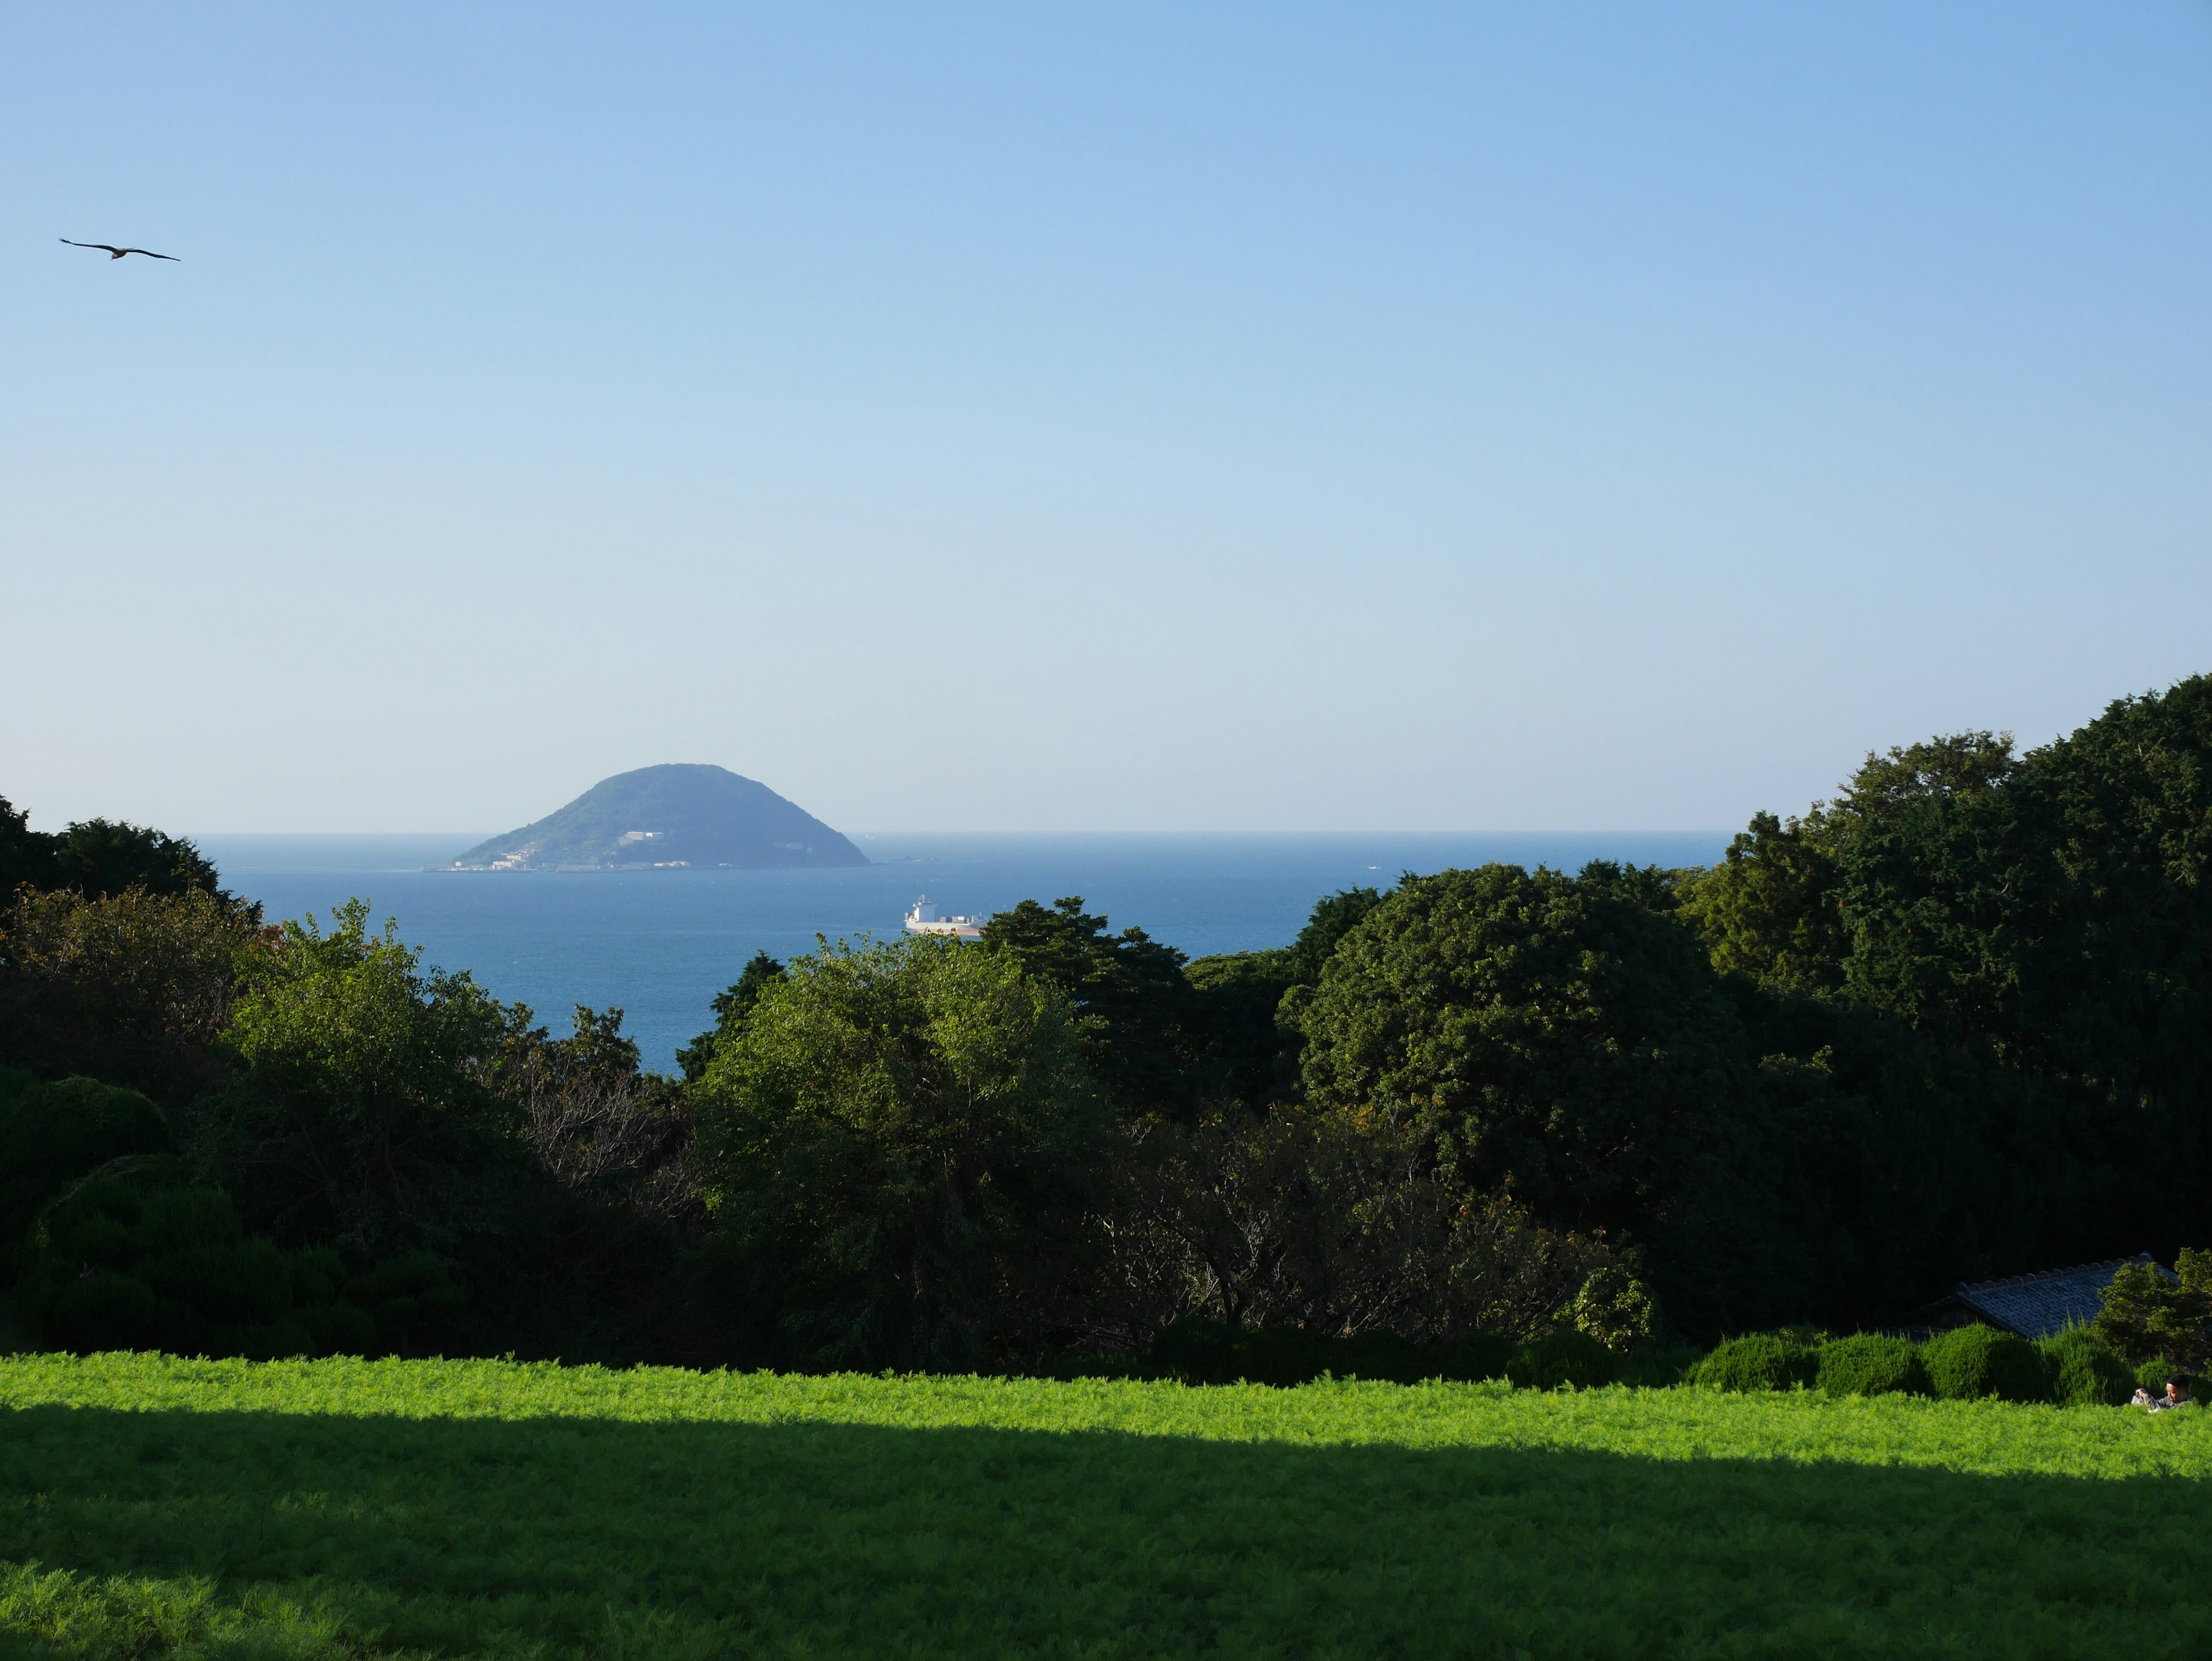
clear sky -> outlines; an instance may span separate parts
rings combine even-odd
[[[1384,7],[12,6],[0,20],[0,788],[46,828],[100,812],[187,831],[509,828],[617,771],[661,760],[712,761],[761,779],[843,829],[1711,829],[1824,795],[1868,748],[1971,726],[2045,740],[2121,696],[2212,667],[2212,4],[1880,4]],[[182,262],[110,261],[58,237],[141,244]]]

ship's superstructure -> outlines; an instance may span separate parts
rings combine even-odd
[[[962,915],[941,915],[937,906],[925,895],[919,897],[914,908],[904,917],[904,929],[909,934],[947,936],[964,940],[980,939],[982,922],[977,917]]]

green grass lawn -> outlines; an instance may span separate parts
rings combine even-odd
[[[489,1362],[191,1362],[128,1356],[0,1358],[0,1656],[720,1655],[1819,1656],[2212,1656],[2212,1419],[2189,1414],[1615,1390],[1540,1396],[1494,1386],[1322,1384],[1292,1390],[1132,1384],[617,1372]]]

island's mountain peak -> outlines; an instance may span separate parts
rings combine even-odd
[[[668,764],[639,769],[603,780],[556,812],[467,850],[447,868],[465,870],[631,870],[668,868],[857,866],[870,862],[849,840],[765,785],[710,764]]]

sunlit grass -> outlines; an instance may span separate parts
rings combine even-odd
[[[1638,1655],[2198,1655],[2212,1653],[2212,1548],[2201,1542],[2212,1432],[2197,1414],[1614,1390],[1544,1396],[1488,1385],[1188,1388],[1127,1382],[785,1377],[465,1362],[185,1362],[144,1355],[0,1360],[0,1652],[36,1656],[502,1654]]]

